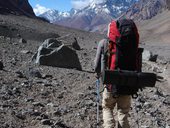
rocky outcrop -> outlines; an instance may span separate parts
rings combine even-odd
[[[170,7],[169,2],[168,0],[148,0],[150,1],[144,0],[140,0],[139,2],[135,4],[126,12],[122,15],[119,17],[125,17],[133,19],[137,21],[150,19],[155,16],[159,13],[160,13],[164,10]]]
[[[7,14],[11,13],[9,14],[21,15],[25,15],[31,17],[35,17],[35,15],[32,8],[29,3],[28,0],[1,0],[0,3],[0,13],[3,14]]]
[[[168,0],[166,0],[166,4],[168,9],[170,10],[170,1]]]

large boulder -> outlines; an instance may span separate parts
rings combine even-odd
[[[78,56],[75,50],[66,45],[60,40],[54,38],[50,38],[50,39],[45,40],[41,46],[39,48],[37,52],[33,57],[34,62],[38,64],[43,65],[51,66],[65,68],[74,68],[80,70],[81,70],[81,67]]]

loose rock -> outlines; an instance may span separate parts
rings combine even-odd
[[[53,124],[51,120],[49,119],[44,119],[40,121],[42,122],[41,123],[44,125],[49,125],[49,126]]]
[[[0,60],[0,70],[3,70],[4,66],[2,62]]]
[[[19,41],[19,43],[26,43],[28,42],[24,39],[22,37]]]
[[[42,76],[38,69],[36,69],[30,68],[29,71],[29,75],[32,77],[42,78]]]

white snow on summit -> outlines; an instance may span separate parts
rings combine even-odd
[[[54,10],[50,10],[42,14],[41,17],[43,17],[49,20],[50,20],[50,22],[58,21],[62,19],[64,19],[70,17],[76,17],[84,15],[88,17],[92,17],[96,15],[98,15],[105,14],[110,16],[111,17],[115,18],[125,11],[126,10],[134,3],[139,0],[88,0],[89,3],[87,4],[87,1],[86,1],[87,6],[81,9],[76,9],[74,8],[72,9],[68,12],[61,12]],[[77,5],[80,4],[77,0],[73,0]],[[82,5],[82,2],[86,2],[84,1],[81,1],[81,3]]]

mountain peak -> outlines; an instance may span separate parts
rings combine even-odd
[[[82,9],[71,9],[69,12],[65,12],[51,11],[53,13],[45,13],[41,15],[41,16],[46,18],[52,22],[50,23],[53,23],[65,26],[70,27],[87,30],[88,31],[92,30],[96,26],[107,24],[113,19],[117,18],[118,16],[124,12],[138,0],[91,0],[91,1],[88,6],[87,6]]]

